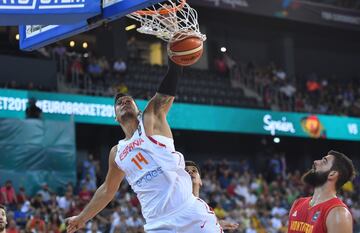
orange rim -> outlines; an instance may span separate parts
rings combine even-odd
[[[135,11],[135,14],[142,15],[152,15],[156,14],[165,15],[171,13],[177,12],[178,10],[183,8],[186,2],[186,0],[181,0],[181,2],[177,7],[173,7],[168,9],[154,10],[143,10]]]

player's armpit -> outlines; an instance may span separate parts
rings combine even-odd
[[[171,130],[166,118],[168,112],[173,102],[174,98],[173,96],[163,95],[165,94],[156,93],[154,97],[150,100],[143,114],[144,118],[144,125],[147,135],[161,135],[169,138],[173,138]]]
[[[334,207],[329,213],[327,217],[326,222],[327,232],[330,233],[352,233],[353,231],[353,219],[351,214],[347,208],[343,207]]]

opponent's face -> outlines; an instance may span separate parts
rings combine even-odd
[[[328,180],[329,175],[331,171],[332,165],[333,167],[334,156],[330,155],[327,155],[320,160],[316,160],[314,161],[312,169],[305,173],[302,178],[304,182],[314,187],[318,187],[321,186],[327,182]]]
[[[4,231],[5,227],[6,229],[7,219],[6,214],[4,209],[0,208],[0,232]]]
[[[198,169],[194,166],[186,166],[185,169],[189,174],[192,178],[194,178],[198,175],[199,175]]]
[[[334,160],[334,156],[332,155],[328,155],[319,160],[315,160],[313,165],[313,169],[317,172],[323,172],[328,171],[332,168]]]
[[[132,97],[128,96],[124,96],[117,99],[115,107],[116,120],[119,122],[120,122],[127,119],[126,118],[132,117],[136,117],[138,113],[138,109],[136,104]]]
[[[196,166],[186,166],[185,169],[189,174],[191,177],[193,185],[198,185],[202,186],[202,182],[198,169],[197,170]]]

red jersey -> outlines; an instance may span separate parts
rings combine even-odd
[[[312,207],[310,205],[311,197],[306,197],[304,198],[299,198],[294,202],[289,214],[289,218],[288,233],[327,233],[326,223],[326,219],[328,214],[330,210],[336,207],[343,207],[348,208],[340,199],[336,197],[316,205]]]

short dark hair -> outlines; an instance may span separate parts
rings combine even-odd
[[[185,166],[193,166],[197,168],[199,174],[202,175],[200,173],[200,169],[197,164],[193,161],[187,160],[189,161],[185,161]]]
[[[114,97],[114,104],[116,105],[117,100],[122,97],[127,95],[123,94],[124,93],[117,93]]]
[[[134,99],[135,98],[130,95],[125,94],[121,93],[117,93],[114,97],[114,104],[116,104],[116,101],[122,97],[127,96],[128,96]]]
[[[348,158],[345,154],[332,150],[328,152],[328,155],[330,155],[334,156],[333,164],[331,170],[336,170],[339,174],[338,180],[336,182],[336,190],[339,190],[346,182],[351,181],[353,180],[356,175],[355,169],[352,160]]]
[[[0,205],[0,209],[4,209],[2,210],[6,211],[6,206],[5,206],[1,204]]]
[[[116,107],[117,100],[122,97],[126,96],[130,97],[134,100],[136,107],[137,105],[137,107],[139,111],[139,107],[135,101],[134,97],[133,96],[121,93],[117,93],[114,98],[114,104]]]

